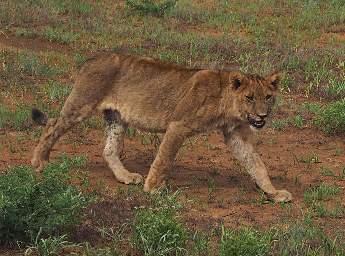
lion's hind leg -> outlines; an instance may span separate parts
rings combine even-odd
[[[43,113],[33,110],[33,115],[32,117],[35,122],[45,127],[41,137],[39,143],[34,150],[33,155],[31,162],[33,167],[39,172],[43,169],[48,162],[51,149],[61,136],[65,134],[68,130],[88,117],[92,114],[94,107],[92,104],[88,105],[77,105],[71,104],[69,100],[67,100],[58,118],[49,118],[45,117]]]
[[[124,134],[125,130],[123,122],[121,120],[120,113],[117,111],[106,109],[104,112],[104,116],[107,124],[106,131],[106,142],[103,154],[105,160],[117,179],[119,181],[126,184],[137,184],[142,182],[143,178],[140,174],[136,173],[132,173],[127,170],[123,165],[120,159],[120,155],[122,151],[123,147]]]

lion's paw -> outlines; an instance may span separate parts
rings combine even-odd
[[[166,186],[166,181],[164,179],[160,179],[160,181],[156,180],[158,179],[147,178],[145,181],[144,188],[144,192],[149,192],[153,193],[161,188]]]
[[[273,199],[276,202],[288,202],[292,200],[292,194],[286,190],[276,190],[278,191],[274,194]]]
[[[44,168],[48,163],[48,161],[47,160],[39,159],[35,157],[33,157],[31,161],[32,166],[34,167],[36,172],[38,173],[42,172],[42,171]]]
[[[131,173],[129,172],[125,174],[127,175],[122,175],[121,177],[117,177],[118,180],[123,183],[127,185],[132,184],[138,184],[143,182],[143,178],[141,174],[137,173]]]

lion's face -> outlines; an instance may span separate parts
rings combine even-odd
[[[279,75],[277,74],[270,75],[266,77],[262,77],[255,75],[245,75],[241,73],[235,73],[230,74],[230,81],[232,86],[233,92],[237,95],[235,104],[237,105],[238,118],[239,118],[243,121],[248,122],[250,126],[256,129],[260,129],[263,128],[266,122],[266,118],[270,115],[271,110],[274,104],[277,91],[278,91]]]

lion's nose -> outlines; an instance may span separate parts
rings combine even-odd
[[[263,114],[258,114],[258,116],[262,119],[266,118],[267,117],[267,113],[261,113]]]

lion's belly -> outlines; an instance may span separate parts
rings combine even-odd
[[[102,111],[105,109],[110,109],[117,110],[121,115],[121,119],[130,126],[144,131],[153,132],[165,132],[166,129],[169,123],[167,116],[168,115],[164,110],[160,111],[157,111],[149,106],[144,106],[142,103],[131,100],[124,102],[119,101],[112,99],[105,99],[100,105],[99,110]]]

